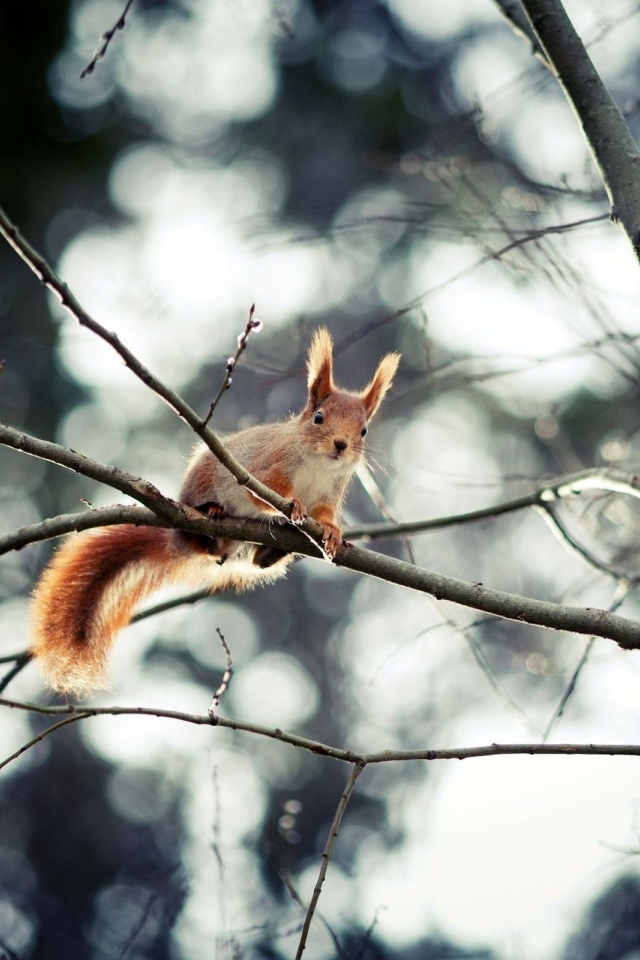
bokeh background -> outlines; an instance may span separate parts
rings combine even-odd
[[[253,302],[262,323],[215,414],[219,432],[284,417],[304,403],[304,356],[313,327],[326,322],[335,337],[338,382],[357,389],[387,349],[403,353],[400,375],[369,436],[370,467],[383,500],[355,481],[345,511],[346,523],[446,516],[494,504],[532,490],[540,479],[598,466],[639,469],[640,271],[623,236],[609,221],[607,200],[574,118],[555,82],[488,0],[171,0],[133,3],[124,29],[88,77],[79,75],[125,6],[115,0],[7,0],[0,8],[0,196],[4,208],[100,322],[117,333],[145,364],[204,413],[217,389]],[[0,953],[9,958],[183,960],[292,957],[318,862],[348,772],[337,762],[257,738],[151,718],[99,717],[59,732],[2,770],[0,816]],[[497,741],[637,742],[640,735],[639,658],[613,646],[484,617],[313,561],[301,561],[278,585],[242,597],[226,596],[141,621],[120,637],[113,663],[113,690],[96,701],[205,712],[225,667],[217,627],[231,646],[236,671],[223,705],[228,714],[356,749],[462,746]],[[496,758],[459,763],[386,765],[364,771],[343,823],[306,956],[386,960],[465,957],[630,960],[640,955],[639,770],[637,758]],[[0,419],[145,477],[173,496],[194,443],[188,428],[131,375],[109,348],[67,316],[5,243],[0,250]],[[635,583],[640,571],[638,506],[629,496],[593,494],[558,504],[558,519],[580,554],[531,511],[374,546],[452,575],[530,596],[639,614]],[[3,532],[48,516],[120,500],[113,490],[4,448],[0,452],[0,522]],[[575,0],[566,6],[616,101],[638,131],[640,4],[626,0]],[[0,559],[1,656],[28,646],[28,595],[53,546],[41,543]],[[3,709],[0,742],[5,757],[42,728],[39,720]],[[48,701],[33,664],[10,685],[8,696]],[[585,651],[588,655],[562,717],[552,719]]]

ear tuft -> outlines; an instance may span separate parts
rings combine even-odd
[[[389,353],[381,360],[371,382],[362,392],[361,397],[368,419],[373,417],[387,392],[391,386],[400,360],[400,353]]]
[[[333,345],[331,336],[326,328],[322,327],[315,331],[309,350],[307,363],[308,375],[309,405],[313,408],[318,407],[334,389],[332,373],[333,351]]]

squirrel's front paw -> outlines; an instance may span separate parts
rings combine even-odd
[[[324,546],[325,551],[331,559],[335,558],[337,552],[343,541],[341,528],[331,523],[322,523],[323,531],[322,541]]]
[[[199,505],[195,508],[204,514],[209,518],[213,520],[218,520],[225,519],[228,515],[226,512],[224,507],[216,502],[210,501]]]
[[[292,502],[292,507],[290,519],[292,523],[299,525],[307,519],[307,513],[305,508],[301,501],[296,498],[293,498]]]

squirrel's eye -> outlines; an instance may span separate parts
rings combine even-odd
[[[314,424],[322,424],[324,421],[324,416],[322,412],[321,411],[317,411],[314,416],[313,421]]]
[[[361,436],[364,437],[365,437],[368,431],[368,429],[365,425],[361,431]]]

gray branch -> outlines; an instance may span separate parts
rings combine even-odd
[[[611,205],[611,219],[622,226],[630,241],[636,255],[640,260],[640,154],[626,122],[599,75],[560,0],[520,0],[532,30],[544,52],[546,58],[578,120],[603,182]]]
[[[428,594],[438,600],[446,600],[506,619],[543,627],[613,640],[626,649],[640,649],[640,623],[600,609],[575,607],[523,597],[451,577],[352,545],[342,544],[335,559],[336,565],[391,583]],[[232,519],[216,522],[202,516],[196,511],[164,498],[151,484],[52,443],[38,440],[12,428],[0,425],[0,442],[36,456],[62,464],[131,494],[152,510],[151,517],[139,508],[129,508],[137,511],[128,522],[162,524],[213,537],[222,536],[272,546],[304,556],[318,557],[319,547],[308,535],[289,523],[244,519]],[[554,495],[592,485],[593,479],[590,474],[580,482],[575,478],[560,485]],[[313,521],[308,521],[314,536],[321,537],[321,528]]]
[[[640,744],[548,743],[494,743],[470,747],[432,749],[426,748],[355,752],[281,730],[250,722],[221,717],[212,718],[209,714],[197,714],[151,707],[104,706],[44,705],[0,697],[0,706],[73,722],[99,716],[153,716],[201,726],[224,728],[274,740],[352,765],[364,766],[388,762],[460,760],[502,755],[607,756],[640,756]],[[32,740],[27,748],[39,741]],[[55,728],[48,728],[45,735]]]

